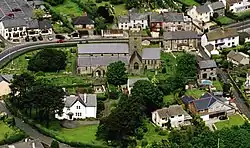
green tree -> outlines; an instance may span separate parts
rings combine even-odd
[[[39,8],[40,9],[35,9],[34,8],[33,13],[36,19],[41,20],[43,19],[43,17],[46,13],[44,10]]]
[[[67,60],[65,52],[59,50],[53,49],[45,49],[39,52],[29,60],[28,65],[28,70],[34,71],[37,72],[41,71],[46,72],[57,72],[57,71],[65,69],[66,65],[66,60]]]
[[[196,63],[197,63],[196,60],[195,55],[189,54],[190,53],[186,53],[182,55],[177,57],[177,62],[176,73],[177,73],[181,76],[187,78],[193,78],[195,77],[197,72]]]
[[[55,140],[54,139],[51,143],[51,144],[50,148],[59,148],[59,143]]]
[[[98,33],[102,30],[108,29],[107,28],[107,27],[105,19],[102,17],[96,17],[95,20],[95,29]]]
[[[125,63],[124,63],[120,61],[117,62],[113,63],[112,63],[108,66],[106,76],[107,76],[107,80],[109,84],[112,84],[116,86],[119,86],[127,83],[128,76],[126,72],[126,70]]]
[[[44,1],[50,4],[50,5],[55,6],[61,4],[65,3],[64,2],[64,0],[46,0]]]

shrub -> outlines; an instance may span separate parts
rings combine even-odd
[[[71,53],[76,53],[76,48],[72,48],[70,49]]]
[[[161,128],[157,126],[156,128],[155,126],[155,132],[159,132],[161,129]]]
[[[50,148],[59,148],[59,143],[55,140],[54,139],[51,143],[51,144]]]
[[[145,139],[144,138],[141,142],[141,147],[146,147],[148,145],[148,141]]]
[[[96,0],[96,3],[102,3],[102,0]]]
[[[45,73],[41,71],[38,72],[34,74],[37,76],[45,76]]]
[[[8,117],[4,119],[4,121],[7,125],[8,123],[8,126],[13,127],[15,126],[15,119],[12,117]]]
[[[163,67],[162,69],[162,73],[166,73],[166,67]]]
[[[167,135],[167,131],[163,130],[160,130],[160,132],[158,134],[162,136],[166,136]]]
[[[104,104],[102,100],[97,100],[97,116],[98,118],[102,117],[102,112],[105,108]]]

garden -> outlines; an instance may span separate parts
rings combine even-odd
[[[244,117],[243,119],[242,116],[238,114],[237,114],[227,117],[230,119],[223,121],[222,121],[215,123],[216,128],[219,130],[223,128],[229,127],[227,128],[229,128],[233,126],[237,126],[242,125],[245,123]]]

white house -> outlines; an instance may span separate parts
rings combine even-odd
[[[13,75],[0,75],[0,97],[6,95],[8,95],[11,91],[10,86],[9,88],[10,83],[11,79],[12,81]]]
[[[210,16],[212,16],[213,12],[213,11],[210,5],[203,5],[199,6],[194,6],[190,8],[187,12],[187,16],[188,14],[192,19],[193,22],[202,22],[206,23],[210,21]]]
[[[173,127],[178,127],[188,125],[190,125],[190,120],[193,118],[179,105],[171,105],[173,106],[169,106],[169,108],[165,108],[159,109],[153,112],[152,113],[152,119],[153,123],[162,128],[167,128],[167,127],[170,122],[172,128]]]
[[[226,3],[228,9],[235,13],[241,12],[246,10],[250,10],[250,2],[247,0],[220,0],[224,2],[222,3]]]
[[[247,55],[241,52],[236,51],[236,52],[232,50],[227,54],[227,60],[232,62],[234,65],[248,65],[249,63],[249,55]]]
[[[232,28],[228,28],[222,29],[224,28],[220,28],[210,31],[202,36],[201,39],[201,45],[204,47],[210,44],[214,46],[215,46],[216,49],[220,49],[232,47],[240,45],[239,44],[239,35],[236,29]]]
[[[66,96],[64,99],[65,103],[65,107],[63,109],[63,113],[60,117],[57,113],[54,117],[60,120],[67,119],[65,120],[83,119],[90,117],[96,118],[97,107],[97,103],[96,94],[79,94],[75,96]]]
[[[149,79],[145,77],[146,78],[128,78],[127,83],[127,87],[129,94],[131,94],[131,90],[136,82],[139,80],[145,80],[149,81]]]
[[[127,30],[132,29],[130,28],[137,29],[145,29],[150,25],[148,24],[150,12],[138,13],[133,10],[130,10],[128,15],[123,16],[119,16],[118,19],[118,29]]]

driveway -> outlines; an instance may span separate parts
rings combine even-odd
[[[37,131],[27,124],[23,122],[20,118],[16,117],[13,118],[15,118],[16,126],[21,129],[28,135],[32,138],[41,140],[44,143],[50,145],[53,139],[53,138],[43,135]],[[1,112],[5,112],[10,116],[12,116],[8,109],[6,107],[4,101],[1,101],[0,104],[0,110]],[[60,148],[73,148],[69,146],[64,144],[60,143]]]

